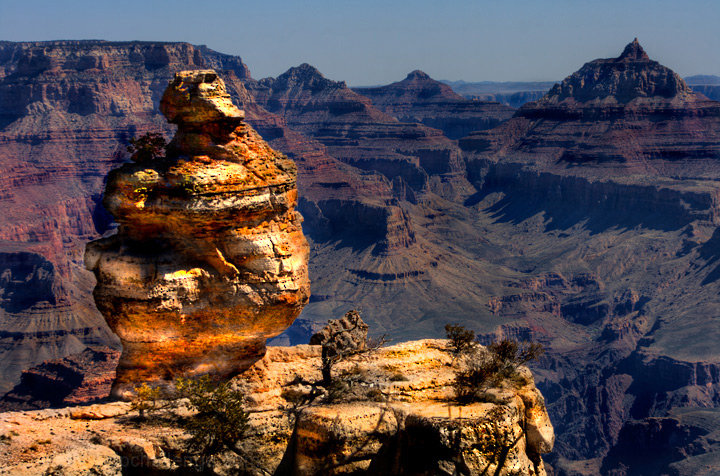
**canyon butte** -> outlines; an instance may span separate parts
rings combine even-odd
[[[124,147],[129,138],[150,131],[173,132],[157,111],[163,90],[176,71],[214,68],[223,79],[234,102],[244,110],[248,124],[298,165],[299,208],[310,247],[310,275],[314,291],[301,316],[282,338],[289,343],[306,343],[314,325],[360,306],[372,332],[401,340],[440,336],[447,321],[474,328],[486,341],[500,336],[541,341],[549,351],[533,368],[558,436],[554,451],[546,458],[557,474],[712,474],[720,466],[716,430],[720,416],[718,335],[720,234],[717,230],[719,104],[695,92],[671,70],[651,60],[635,40],[617,58],[591,61],[535,102],[523,105],[510,119],[501,107],[455,97],[428,76],[415,71],[399,86],[349,89],[345,83],[329,80],[310,65],[300,65],[275,78],[255,80],[239,58],[183,43],[62,42],[0,43],[0,160],[6,173],[0,178],[2,277],[0,351],[3,391],[17,384],[24,369],[82,351],[88,345],[118,345],[92,301],[93,278],[82,263],[82,247],[114,226],[101,201],[104,175],[127,160]],[[452,121],[427,122],[431,106],[440,120],[463,110],[464,123],[492,127],[460,138]]]

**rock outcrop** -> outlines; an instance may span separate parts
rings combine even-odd
[[[229,376],[243,370],[263,355],[267,338],[276,336],[292,323],[309,299],[308,247],[300,226],[302,220],[295,208],[297,203],[296,168],[293,162],[270,148],[244,120],[244,113],[233,105],[223,82],[213,70],[178,72],[162,97],[161,108],[168,120],[179,128],[164,158],[126,165],[110,173],[103,204],[120,225],[116,235],[89,243],[84,263],[99,279],[94,293],[96,304],[124,345],[113,392],[118,396],[140,382],[155,382],[202,374]]]
[[[470,100],[458,95],[447,85],[433,79],[424,72],[417,70],[408,74],[404,80],[381,87],[353,88],[354,91],[371,99],[374,106],[402,122],[416,122],[442,130],[448,138],[458,139],[466,136],[472,132],[492,128],[513,116],[513,109],[500,103],[488,101]]]
[[[19,382],[22,371],[46,361],[80,352],[88,345],[120,346],[95,307],[92,297],[94,278],[81,261],[85,244],[106,232],[112,227],[112,219],[100,204],[106,174],[127,159],[124,145],[130,137],[150,131],[162,131],[170,138],[173,129],[157,111],[159,100],[174,71],[211,67],[228,70],[228,74],[239,78],[247,70],[239,59],[184,43],[150,42],[112,42],[90,41],[0,42],[0,166],[4,172],[0,178],[0,203],[4,211],[0,217],[0,283],[7,304],[0,316],[0,392],[6,392]],[[41,272],[21,291],[14,283],[28,280],[33,266]]]
[[[245,392],[250,426],[234,453],[226,452],[212,458],[204,469],[211,474],[244,475],[291,474],[386,474],[390,475],[453,474],[546,475],[541,455],[553,449],[554,434],[541,397],[527,368],[521,368],[518,377],[491,390],[493,402],[481,402],[460,406],[453,402],[452,380],[455,372],[444,340],[425,340],[400,344],[356,357],[339,365],[338,371],[349,390],[334,401],[297,405],[310,388],[298,381],[317,381],[320,377],[320,346],[270,347],[265,357],[233,380],[237,388]],[[128,403],[116,403],[66,409],[0,414],[0,432],[5,450],[0,455],[0,474],[41,473],[65,460],[64,474],[74,474],[70,456],[86,447],[88,460],[110,466],[118,458],[125,474],[132,471],[148,474],[184,474],[197,468],[185,445],[189,436],[169,418],[143,424],[133,420]],[[121,469],[114,467],[93,474],[111,475],[120,474]]]
[[[106,347],[88,347],[81,352],[59,359],[49,360],[39,365],[23,371],[20,383],[0,399],[0,408],[7,410],[33,409],[84,404],[107,398],[110,394],[112,384],[115,378],[115,372],[120,356],[120,351]]]

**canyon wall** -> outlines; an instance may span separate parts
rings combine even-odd
[[[386,86],[361,88],[353,88],[354,91],[372,100],[373,105],[402,122],[416,122],[442,130],[445,136],[452,139],[458,139],[466,136],[472,132],[493,128],[513,115],[513,109],[497,102],[469,100],[455,93],[448,85],[432,79],[424,72],[417,70],[412,72],[403,80]]]

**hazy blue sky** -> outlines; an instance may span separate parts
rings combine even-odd
[[[437,79],[492,80],[559,80],[594,58],[615,56],[637,35],[650,56],[683,75],[703,73],[720,74],[720,0],[470,0],[358,1],[328,0],[287,1],[143,0],[0,0],[0,39],[17,41],[28,40],[81,39],[186,41],[241,56],[256,78],[279,75],[289,67],[305,62],[316,65],[328,78],[347,81],[352,85],[381,84],[401,79],[412,69],[421,69]]]

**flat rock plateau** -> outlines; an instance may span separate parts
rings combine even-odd
[[[240,58],[184,43],[63,42],[0,43],[0,162],[5,172],[0,179],[0,277],[0,384],[5,392],[19,383],[22,370],[81,351],[88,345],[119,346],[92,302],[93,276],[82,266],[83,245],[115,227],[100,202],[104,176],[127,159],[124,146],[128,138],[151,130],[174,133],[157,111],[162,92],[176,71],[212,68],[220,73],[234,102],[245,111],[247,121],[270,145],[297,163],[299,203],[310,248],[311,301],[280,341],[305,344],[317,323],[360,307],[373,335],[386,334],[397,341],[442,336],[445,323],[455,322],[473,329],[486,341],[501,336],[542,342],[549,352],[533,368],[558,436],[554,450],[545,459],[557,474],[715,474],[720,465],[715,423],[720,406],[720,316],[720,239],[718,205],[720,186],[720,104],[696,92],[670,69],[652,60],[634,40],[617,57],[592,61],[508,118],[500,105],[472,107],[417,71],[399,83],[365,92],[327,78],[310,65],[300,65],[275,78],[254,79]],[[461,132],[445,120],[459,110],[465,125],[481,124],[487,111],[487,128],[455,140]],[[651,436],[638,445],[636,436],[646,430]],[[436,106],[439,122],[427,122]],[[400,90],[403,101],[389,97]]]
[[[451,385],[454,375],[446,340],[421,340],[388,347],[343,362],[336,370],[350,388],[339,402],[295,406],[286,396],[311,391],[297,380],[316,381],[320,379],[320,346],[271,347],[262,359],[232,382],[245,392],[250,416],[250,427],[238,446],[239,453],[222,453],[209,461],[210,474],[247,475],[291,474],[305,475],[346,474],[457,474],[546,475],[540,455],[551,450],[555,436],[541,396],[527,368],[520,368],[518,377],[490,390],[495,403],[475,403],[461,407],[453,403]],[[118,402],[51,410],[0,413],[0,475],[64,474],[121,475],[133,470],[138,474],[197,474],[192,461],[182,461],[187,435],[172,420],[184,414],[182,408],[147,422],[138,422],[128,403]],[[501,466],[494,456],[497,447],[508,447],[508,457]]]

